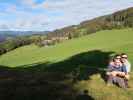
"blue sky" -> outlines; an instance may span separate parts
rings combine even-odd
[[[92,18],[108,14],[112,13],[116,11],[130,7],[133,7],[133,0],[0,0],[0,30],[18,30],[22,31],[26,30],[41,31],[53,30],[59,28],[65,27],[66,26],[78,24],[83,21],[85,20],[92,19]]]

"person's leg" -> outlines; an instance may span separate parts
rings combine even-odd
[[[126,86],[125,79],[120,77],[116,77],[116,82],[120,87],[126,89],[124,88],[128,88]]]
[[[108,75],[107,78],[107,84],[108,86],[112,84],[113,84],[113,76],[112,75]]]
[[[126,79],[123,81],[125,82],[125,86],[128,88],[129,87],[128,84],[128,80]]]
[[[127,88],[131,88],[130,87],[128,83],[129,78],[130,80],[130,76],[131,75],[127,74],[125,76],[125,83]]]

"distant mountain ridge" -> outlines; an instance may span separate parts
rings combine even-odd
[[[9,38],[13,38],[19,36],[23,36],[26,35],[24,36],[28,35],[32,35],[39,34],[37,35],[42,34],[40,35],[49,33],[49,31],[0,31],[0,42],[2,42],[6,40],[6,38],[11,37]]]
[[[50,31],[0,31],[0,36],[1,34],[14,35],[25,35],[38,34],[46,34]]]
[[[6,38],[2,35],[0,35],[0,42],[2,42],[6,40]]]

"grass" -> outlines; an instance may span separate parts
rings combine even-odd
[[[120,88],[114,85],[110,86],[107,86],[105,82],[101,77],[100,74],[96,74],[91,76],[91,80],[83,81],[85,80],[78,82],[75,86],[75,88],[81,92],[85,90],[88,90],[89,94],[90,95],[96,100],[132,100],[133,98],[133,87],[130,88],[126,90]],[[132,77],[129,83],[130,86],[132,86],[133,81],[133,77]]]
[[[117,53],[121,53],[123,52],[128,54],[130,62],[133,63],[133,52],[132,54],[133,48],[133,29],[122,29],[120,30],[107,30],[98,32],[94,34],[89,35],[63,42],[54,46],[40,48],[34,45],[25,46],[12,51],[0,56],[0,65],[4,67],[4,66],[8,66],[6,70],[7,71],[13,70],[9,75],[5,72],[3,77],[0,81],[0,87],[6,86],[8,85],[2,85],[8,83],[10,88],[15,87],[12,83],[14,82],[17,86],[15,98],[21,97],[21,92],[26,93],[22,96],[27,96],[22,99],[31,100],[39,100],[44,99],[44,91],[46,95],[51,95],[48,97],[65,96],[63,97],[70,95],[72,91],[71,88],[73,88],[80,93],[87,89],[88,95],[96,100],[133,100],[133,74],[131,74],[131,78],[129,82],[131,88],[124,90],[114,85],[109,87],[105,85],[106,83],[103,78],[104,72],[105,71],[101,70],[107,66],[107,61],[112,54]],[[28,99],[34,95],[32,95],[33,90],[36,90],[37,97],[41,97],[41,99],[35,98],[37,99]],[[72,86],[71,84],[70,79],[63,80],[67,77],[71,77],[76,80]],[[32,93],[26,94],[28,90]],[[74,100],[69,98],[70,99],[62,99],[65,100]],[[71,86],[67,89],[66,86]],[[11,90],[8,96],[10,97]],[[29,84],[30,84],[30,88],[28,89]],[[47,74],[47,72],[50,73],[51,74]],[[2,91],[7,91],[6,89]],[[50,98],[46,100],[51,100]],[[2,67],[0,69],[3,70]],[[5,67],[4,70],[5,71]]]
[[[62,61],[63,60],[68,58],[72,56],[80,53],[89,51],[94,50],[110,51],[119,52],[125,52],[129,55],[129,59],[133,62],[132,53],[133,49],[132,44],[133,46],[133,39],[132,41],[133,33],[132,35],[133,30],[131,29],[125,29],[121,30],[117,30],[107,31],[109,30],[98,32],[95,34],[93,34],[76,39],[70,40],[60,44],[57,44],[57,45],[45,48],[40,48],[34,45],[27,46],[19,48],[4,55],[0,57],[0,65],[3,65],[13,67],[18,66],[35,63],[38,62],[46,62],[48,61],[53,63],[54,62]]]

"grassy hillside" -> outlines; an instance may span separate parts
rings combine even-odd
[[[104,78],[104,71],[101,69],[106,67],[106,63],[109,58],[109,56],[115,53],[120,53],[124,52],[128,54],[130,62],[133,63],[133,52],[132,54],[133,48],[133,29],[122,29],[120,30],[108,30],[97,32],[97,33],[63,42],[63,43],[48,47],[44,47],[40,48],[34,45],[25,46],[12,51],[0,56],[0,65],[3,67],[0,67],[0,72],[2,72],[0,78],[1,78],[0,82],[0,86],[2,89],[0,92],[7,97],[11,98],[11,97],[15,100],[41,100],[45,98],[48,100],[58,100],[64,98],[60,100],[74,100],[75,96],[74,92],[79,93],[87,89],[90,100],[133,100],[133,74],[131,74],[131,80],[129,81],[130,89],[124,90],[115,86],[107,87]],[[12,68],[9,67],[14,67]],[[7,88],[8,85],[8,90]]]
[[[38,62],[46,62],[48,61],[53,63],[54,62],[60,61],[68,58],[69,57],[73,56],[73,55],[88,51],[95,50],[109,51],[116,52],[125,52],[129,55],[129,59],[133,62],[132,54],[133,46],[132,48],[133,42],[132,38],[133,36],[133,30],[131,29],[123,29],[121,30],[114,30],[110,31],[106,30],[104,31],[98,32],[95,34],[93,34],[79,38],[67,41],[66,41],[63,43],[55,45],[56,46],[44,47],[40,48],[34,45],[26,46],[19,48],[6,54],[1,56],[0,59],[0,65],[10,66],[13,67],[23,65],[30,64]]]

